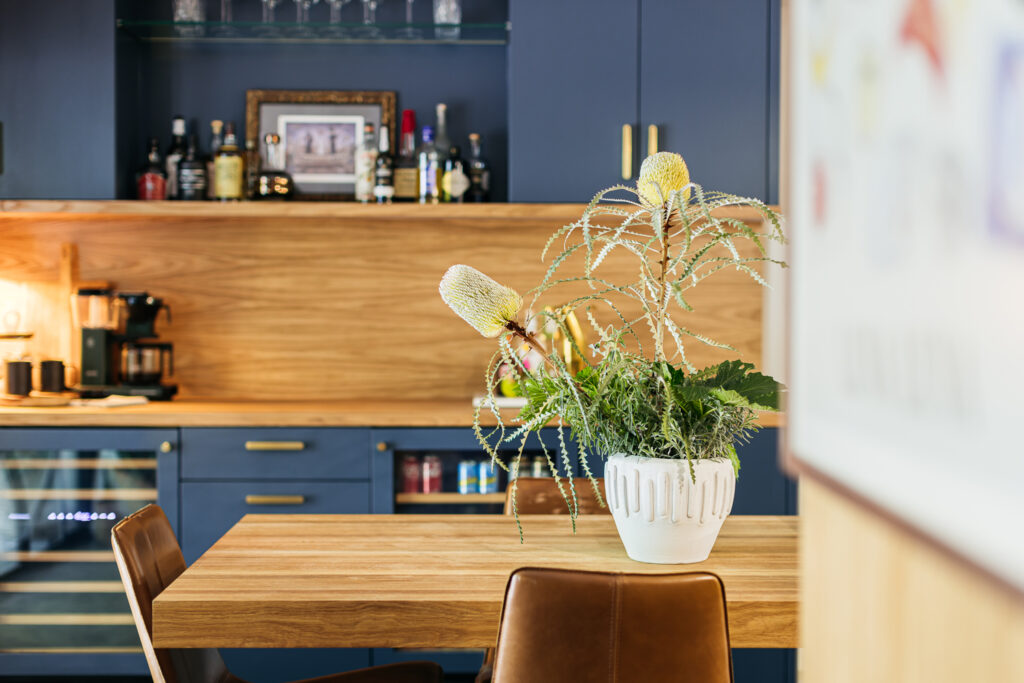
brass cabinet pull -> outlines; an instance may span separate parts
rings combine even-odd
[[[388,450],[388,446],[386,442],[381,441],[377,443],[376,447],[377,451],[382,452],[384,452]]]
[[[305,443],[301,441],[246,441],[244,445],[246,451],[300,451],[305,449]]]
[[[647,152],[648,156],[655,155],[658,151],[658,127],[654,124],[650,124],[648,127],[648,150]]]
[[[250,495],[245,495],[245,503],[251,505],[300,505],[305,503],[305,495]]]
[[[621,176],[623,180],[629,180],[632,176],[632,159],[633,155],[632,144],[632,126],[629,124],[623,124],[622,129],[622,145]]]
[[[174,447],[172,443],[168,441],[165,441],[160,444],[159,449],[160,453],[170,453]]]

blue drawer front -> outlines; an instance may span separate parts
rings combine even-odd
[[[292,429],[288,428],[191,428],[182,430],[182,479],[224,480],[255,479],[279,480],[286,479],[368,479],[370,475],[368,429],[328,428]],[[302,444],[301,450],[287,450],[293,444]]]
[[[232,674],[250,683],[276,683],[324,676],[366,667],[370,666],[370,650],[364,649],[221,649],[220,652]]]
[[[252,513],[286,514],[290,513],[313,514],[365,514],[370,512],[370,486],[369,482],[313,481],[267,482],[254,481],[250,482],[194,482],[181,484],[182,520],[181,543],[186,562],[191,564],[243,516]],[[276,504],[251,504],[246,502],[246,496],[303,496],[302,503]]]

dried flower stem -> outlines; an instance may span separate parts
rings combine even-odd
[[[662,250],[660,264],[660,272],[658,280],[659,286],[659,298],[656,323],[655,356],[658,361],[666,360],[664,349],[664,322],[667,305],[667,287],[666,280],[668,268],[670,239],[669,233],[670,213],[666,205],[663,209],[664,216],[661,228],[661,238]]]

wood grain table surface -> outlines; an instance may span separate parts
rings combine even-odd
[[[743,648],[797,648],[798,582],[798,517],[779,516],[729,516],[709,560],[691,565],[651,565],[628,559],[609,516],[580,517],[574,536],[567,516],[522,516],[526,543],[520,544],[513,519],[497,515],[247,515],[155,599],[153,619],[154,645],[159,648],[218,647],[361,647],[480,648],[494,645],[505,587],[511,571],[527,566],[644,573],[665,573],[704,570],[719,574],[725,583],[732,645]]]

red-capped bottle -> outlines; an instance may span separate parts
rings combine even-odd
[[[164,200],[167,196],[167,177],[162,163],[159,148],[159,142],[157,138],[151,138],[149,142],[149,150],[146,164],[139,172],[136,179],[138,200]]]
[[[402,119],[400,143],[400,153],[394,164],[394,201],[410,202],[419,200],[419,174],[416,153],[416,143],[415,139],[416,127],[416,119],[414,110],[405,109],[402,114]]]

